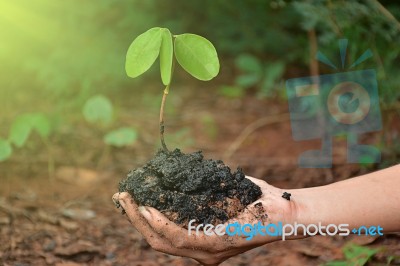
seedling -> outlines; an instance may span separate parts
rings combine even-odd
[[[219,71],[219,60],[214,46],[206,39],[198,35],[190,34],[172,35],[168,29],[162,28],[152,28],[139,36],[134,40],[129,48],[126,59],[126,71],[129,76],[134,78],[148,70],[160,54],[160,69],[162,82],[165,86],[161,103],[159,124],[162,149],[149,161],[142,167],[129,172],[127,178],[119,182],[119,192],[127,191],[139,205],[151,206],[161,211],[167,218],[183,227],[187,226],[189,220],[194,219],[199,223],[223,223],[234,217],[248,205],[258,199],[262,193],[259,187],[247,179],[239,167],[234,173],[220,160],[205,160],[200,151],[189,154],[184,154],[178,149],[169,152],[164,139],[164,108],[167,95],[168,95],[176,61],[190,74],[200,80],[207,81],[215,77]]]
[[[106,97],[102,95],[95,95],[88,99],[85,104],[82,111],[85,118],[87,122],[105,127],[110,125],[113,119],[113,106],[110,100]],[[122,147],[127,146],[135,142],[137,138],[137,132],[134,128],[126,127],[122,127],[111,131],[110,131],[103,137],[103,141],[108,145],[116,147]]]
[[[336,266],[357,265],[362,266],[367,264],[373,257],[373,256],[383,249],[378,248],[376,249],[365,247],[353,244],[348,244],[343,247],[343,251],[345,259],[346,260],[338,260],[329,262],[323,265],[328,266]]]
[[[238,98],[242,97],[247,89],[252,88],[257,88],[259,97],[269,97],[282,90],[278,90],[283,75],[285,70],[285,64],[281,61],[277,61],[273,63],[269,62],[268,64],[263,63],[261,60],[254,56],[249,54],[240,54],[235,60],[235,65],[238,70],[240,70],[240,74],[235,79],[233,85],[226,85],[219,88],[219,94],[220,94],[229,98]]]
[[[48,171],[49,177],[53,177],[54,167],[54,160],[51,154],[51,150],[49,141],[49,137],[53,130],[52,125],[49,118],[44,114],[39,112],[37,113],[28,113],[17,116],[11,125],[9,135],[7,139],[0,138],[0,162],[7,160],[13,153],[13,145],[17,148],[23,148],[26,144],[31,133],[36,132],[40,137],[43,143],[47,150],[48,156]]]
[[[10,128],[8,139],[4,139],[0,138],[0,162],[8,159],[12,155],[13,151],[12,144],[18,148],[22,148],[26,143],[32,131],[36,131],[39,135],[47,147],[48,145],[48,138],[52,130],[50,122],[47,116],[41,113],[29,113],[18,116],[13,122]]]
[[[166,98],[169,92],[176,60],[182,68],[194,77],[200,80],[207,81],[212,79],[218,74],[220,66],[216,50],[212,43],[208,40],[201,36],[187,33],[178,35],[174,35],[166,28],[155,27],[139,35],[131,44],[127,52],[125,69],[128,76],[134,78],[144,73],[152,66],[156,59],[160,56],[160,70],[162,83],[166,86],[163,93],[160,110],[159,123],[161,144],[164,151],[168,151],[164,138],[164,110]]]

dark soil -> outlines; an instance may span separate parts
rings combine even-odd
[[[247,178],[239,167],[234,173],[220,160],[205,160],[200,151],[189,154],[182,153],[178,148],[171,152],[160,151],[149,161],[143,167],[130,171],[126,179],[120,182],[119,187],[120,192],[126,191],[130,193],[136,202],[141,205],[154,207],[159,210],[171,220],[185,228],[190,220],[195,219],[197,224],[204,223],[216,224],[225,222],[229,219],[235,217],[249,204],[257,200],[262,194],[261,189]]]

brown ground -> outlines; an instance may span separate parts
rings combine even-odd
[[[117,191],[118,182],[131,169],[140,165],[148,159],[155,150],[154,143],[157,139],[157,108],[148,113],[140,111],[140,105],[132,112],[119,114],[123,120],[140,128],[140,140],[133,146],[121,149],[105,149],[100,138],[91,138],[99,132],[92,131],[84,124],[77,124],[73,132],[67,128],[60,128],[64,135],[52,140],[55,145],[51,151],[55,159],[55,173],[49,180],[47,168],[47,153],[45,149],[22,150],[10,160],[0,165],[0,263],[4,265],[198,265],[193,260],[166,255],[152,250],[141,236],[115,208],[111,200],[112,194]],[[346,163],[346,146],[344,140],[335,140],[335,166],[331,169],[299,169],[296,164],[297,157],[302,150],[319,147],[318,141],[298,142],[292,141],[289,118],[284,116],[274,122],[260,127],[249,135],[239,146],[234,156],[229,157],[226,153],[233,142],[245,127],[259,119],[288,112],[286,106],[249,96],[241,100],[230,100],[220,97],[209,97],[210,91],[199,95],[191,101],[180,101],[172,97],[168,103],[176,107],[167,113],[167,134],[188,127],[191,134],[179,137],[179,143],[193,143],[186,147],[179,146],[187,153],[201,148],[206,158],[222,159],[234,169],[239,165],[243,168],[246,174],[265,180],[273,185],[285,188],[296,188],[320,185],[347,178],[374,170]],[[370,265],[384,265],[390,256],[395,256],[390,265],[400,265],[400,235],[393,234],[380,237],[315,237],[303,240],[271,243],[230,259],[221,265],[317,265],[329,261],[343,258],[341,248],[348,242],[382,248]],[[364,140],[370,143],[377,143],[382,136],[378,134],[369,134]],[[399,120],[390,128],[399,133]]]

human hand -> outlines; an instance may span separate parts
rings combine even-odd
[[[140,232],[154,250],[174,255],[193,258],[204,265],[216,265],[231,257],[267,243],[279,240],[279,236],[274,237],[257,235],[250,240],[246,240],[246,236],[229,236],[226,234],[222,236],[218,235],[213,232],[211,236],[207,235],[200,231],[198,236],[193,230],[189,236],[188,230],[179,226],[165,217],[162,213],[151,207],[138,206],[127,192],[113,194],[113,202],[121,205],[132,225]],[[271,223],[292,223],[296,217],[296,207],[293,202],[282,198],[283,190],[272,186],[261,180],[250,177],[246,177],[259,186],[263,193],[260,199],[249,205],[246,208],[239,216],[226,222],[225,225],[237,222],[242,225],[245,224],[255,224],[260,221],[263,225]]]

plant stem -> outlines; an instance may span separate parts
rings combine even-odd
[[[172,81],[172,76],[174,72],[175,64],[175,60],[172,60],[171,78],[169,83],[164,90],[162,99],[161,104],[160,111],[159,124],[160,134],[160,138],[162,146],[162,148],[165,152],[169,152],[169,151],[165,143],[164,136],[164,127],[165,129],[164,122],[164,110],[166,98],[169,92],[170,85]]]
[[[169,86],[168,84],[164,90],[164,91],[161,104],[160,111],[159,125],[160,131],[160,138],[163,150],[166,152],[168,152],[169,151],[165,143],[164,136],[164,110],[166,98],[169,92]]]
[[[312,29],[308,31],[308,38],[310,49],[310,73],[312,77],[317,77],[319,74],[319,67],[318,62],[316,58],[317,53],[318,49],[318,45],[317,38],[315,30],[316,29]]]

